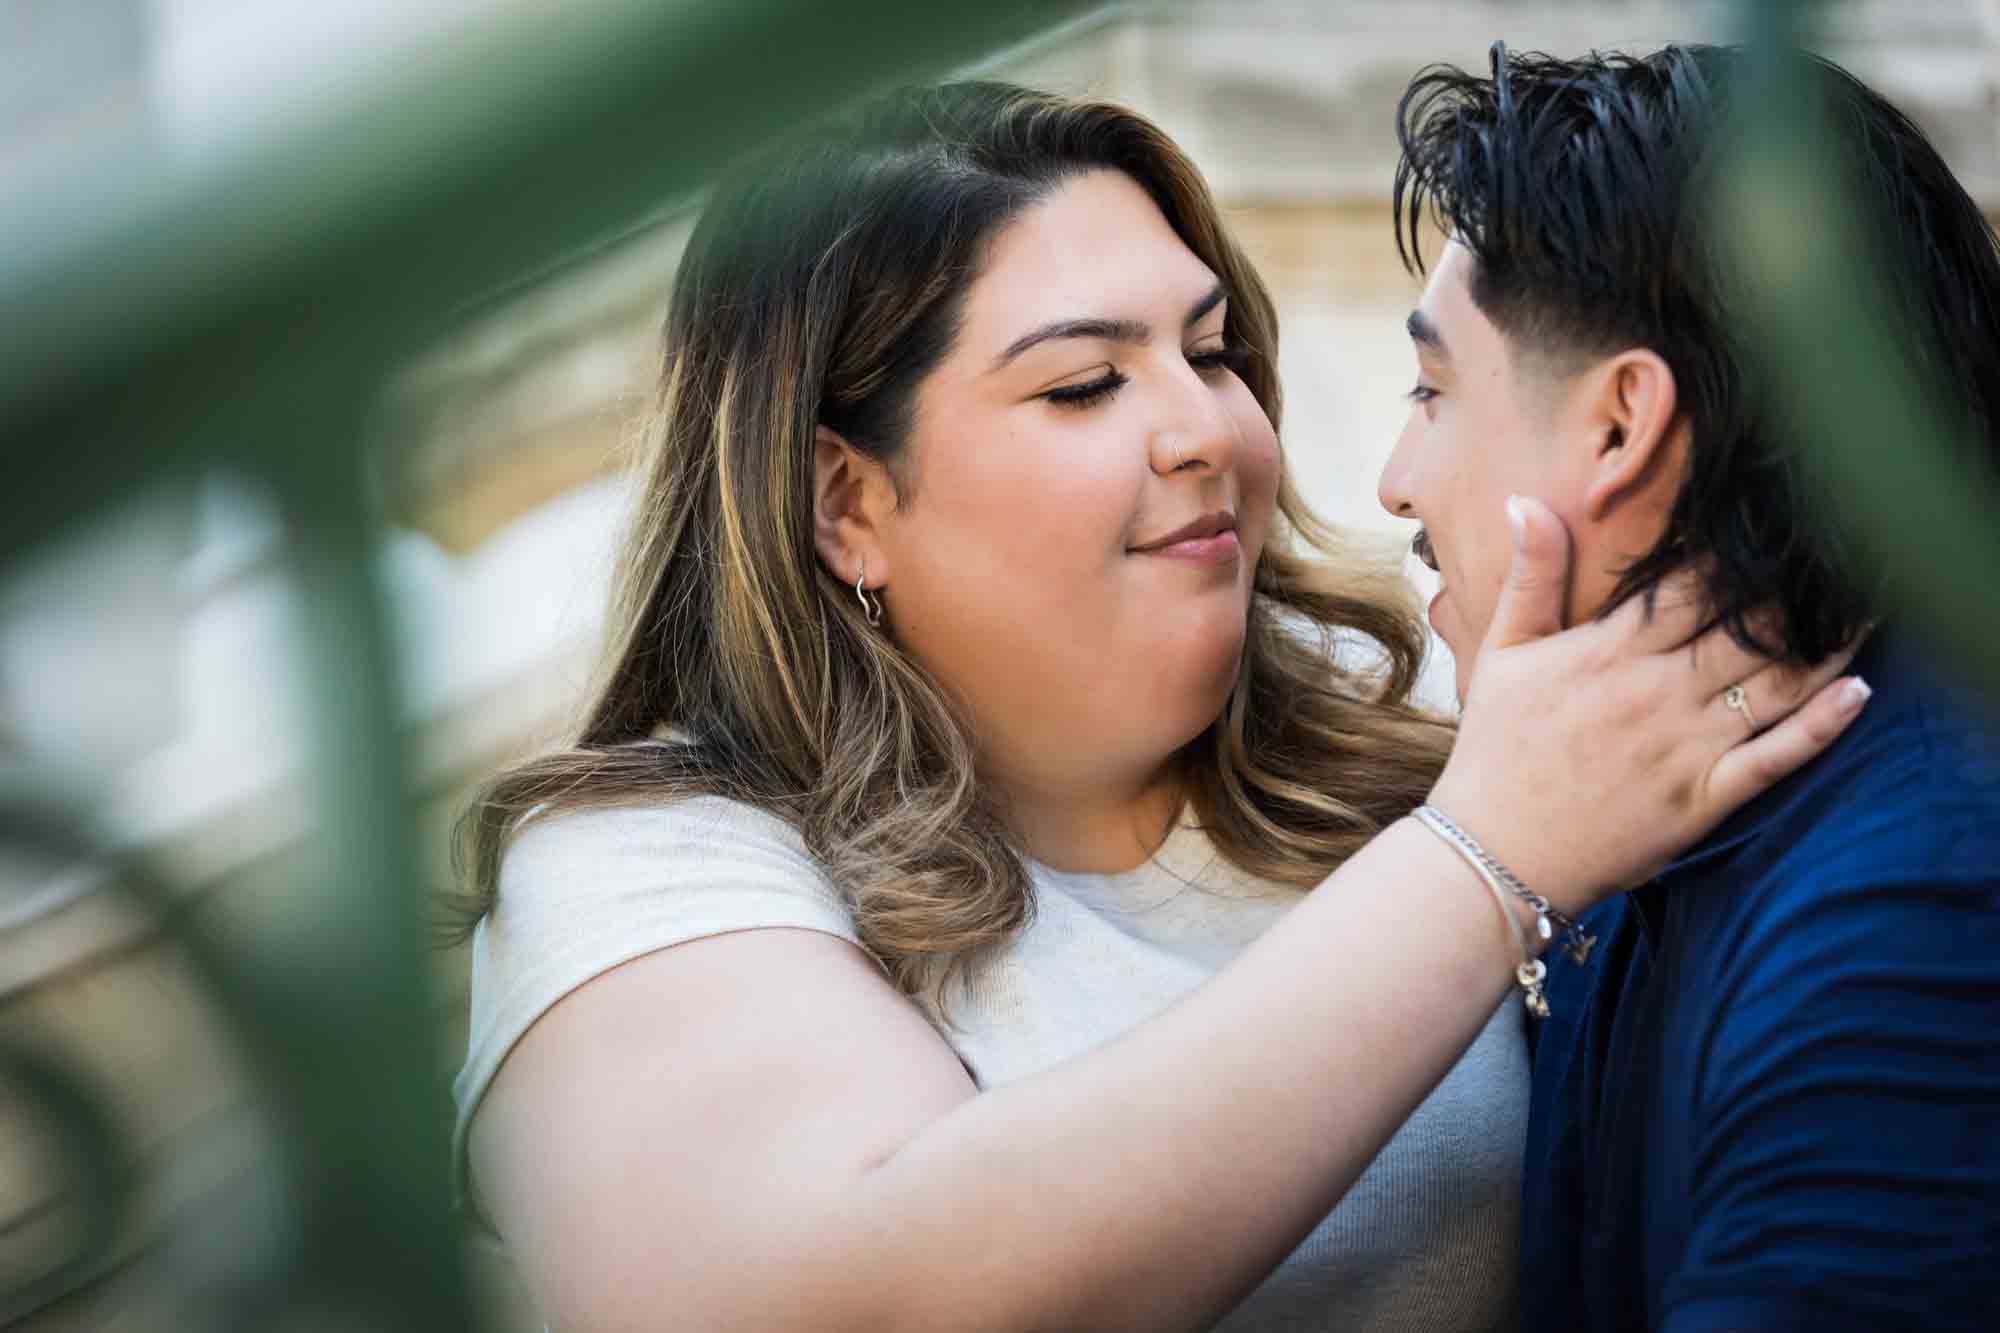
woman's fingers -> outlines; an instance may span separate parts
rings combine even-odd
[[[1756,731],[1761,732],[1783,721],[1846,671],[1859,647],[1858,641],[1811,669],[1770,662],[1766,659],[1752,658],[1752,672],[1733,684],[1742,690],[1742,708],[1733,708],[1727,702],[1727,685],[1718,700],[1733,714],[1731,720],[1747,726],[1754,718]],[[1743,708],[1748,710],[1750,718],[1742,717]]]
[[[1639,604],[1645,599],[1633,597],[1615,613],[1640,650],[1661,654],[1688,653],[1694,669],[1681,677],[1696,698],[1720,698],[1731,686],[1743,688],[1760,730],[1788,715],[1846,668],[1859,645],[1860,639],[1812,669],[1775,664],[1767,654],[1738,641],[1725,624],[1694,633],[1712,612],[1691,576],[1682,571],[1661,583],[1656,607],[1649,616]],[[1782,643],[1784,636],[1775,612],[1767,608],[1750,611],[1745,618],[1751,634],[1768,643]]]
[[[1471,674],[1455,749],[1430,798],[1565,911],[1580,911],[1691,845],[1733,810],[1821,752],[1858,713],[1866,692],[1828,678],[1848,666],[1845,656],[1812,672],[1789,671],[1732,641],[1724,628],[1696,635],[1710,611],[1698,580],[1686,575],[1668,579],[1648,609],[1636,597],[1601,620],[1560,633],[1572,549],[1559,517],[1536,501],[1518,496],[1508,507],[1517,527],[1515,550],[1490,629]],[[1760,638],[1771,628],[1756,613],[1749,622]]]
[[[1859,677],[1845,677],[1822,687],[1805,705],[1777,724],[1725,752],[1710,771],[1705,797],[1718,818],[1757,796],[1824,751],[1856,717],[1870,694],[1867,685]]]
[[[1607,619],[1630,636],[1636,647],[1643,652],[1662,654],[1684,649],[1701,640],[1696,637],[1709,613],[1706,595],[1699,579],[1689,570],[1680,570],[1665,577],[1648,593],[1626,599]]]
[[[1717,625],[1705,631],[1696,643],[1696,681],[1700,689],[1718,693],[1733,685],[1746,685],[1749,680],[1770,667],[1771,659],[1767,653],[1739,641],[1725,625]],[[1772,646],[1783,644],[1787,639],[1780,612],[1767,606],[1751,610],[1742,617],[1753,640]],[[1814,686],[1823,684],[1839,673],[1836,669],[1813,682]],[[1793,706],[1810,696],[1811,688],[1801,688]],[[1841,666],[1851,657],[1851,653],[1841,658]],[[1709,614],[1704,603],[1703,616]]]
[[[1614,631],[1627,636],[1637,651],[1652,655],[1691,654],[1694,671],[1681,674],[1691,691],[1701,697],[1712,696],[1756,673],[1770,663],[1767,656],[1736,641],[1725,625],[1703,628],[1713,615],[1712,604],[1697,576],[1683,569],[1662,580],[1650,593],[1629,598],[1606,618]],[[1755,611],[1746,616],[1752,632],[1769,643],[1782,640],[1769,612]]]
[[[1525,496],[1510,496],[1507,501],[1508,518],[1514,533],[1514,552],[1482,650],[1510,647],[1561,632],[1570,560],[1570,537],[1561,519],[1539,501]]]

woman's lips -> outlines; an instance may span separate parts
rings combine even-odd
[[[1226,529],[1210,536],[1196,537],[1135,551],[1135,554],[1163,557],[1197,563],[1219,563],[1236,558],[1241,550],[1234,529]]]

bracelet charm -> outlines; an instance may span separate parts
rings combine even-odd
[[[1531,959],[1519,965],[1516,971],[1516,979],[1524,993],[1524,1003],[1529,1012],[1538,1019],[1548,1018],[1551,1012],[1542,983],[1546,975],[1546,967],[1540,959]]]
[[[1529,906],[1537,914],[1536,929],[1543,941],[1551,940],[1558,928],[1562,933],[1562,947],[1566,955],[1578,964],[1586,963],[1596,943],[1596,937],[1585,932],[1575,920],[1555,907],[1543,896],[1533,891],[1437,808],[1426,803],[1415,812],[1421,820],[1499,882],[1512,895]]]
[[[1544,989],[1547,967],[1539,958],[1533,957],[1520,919],[1509,903],[1509,895],[1526,904],[1535,912],[1535,929],[1542,942],[1552,941],[1557,924],[1564,930],[1564,950],[1579,963],[1586,960],[1595,940],[1580,929],[1576,922],[1552,906],[1545,897],[1531,891],[1437,808],[1426,803],[1415,810],[1415,817],[1463,858],[1492,893],[1515,940],[1521,960],[1514,973],[1527,1010],[1535,1019],[1546,1019],[1551,1012]]]

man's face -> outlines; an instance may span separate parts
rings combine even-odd
[[[1509,494],[1534,495],[1565,519],[1575,536],[1593,448],[1585,415],[1569,402],[1565,381],[1551,369],[1518,366],[1517,350],[1474,303],[1468,284],[1475,262],[1470,252],[1454,241],[1444,249],[1408,325],[1418,361],[1409,419],[1379,482],[1379,500],[1387,511],[1424,524],[1417,552],[1442,575],[1442,588],[1430,606],[1429,619],[1456,657],[1458,695],[1463,698],[1478,647],[1492,618],[1511,556],[1511,534],[1504,507]],[[1565,601],[1567,611],[1579,611],[1573,596]]]

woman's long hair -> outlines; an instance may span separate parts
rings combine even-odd
[[[866,621],[855,595],[822,565],[813,542],[814,434],[822,423],[886,466],[906,504],[916,480],[905,455],[917,385],[947,352],[987,242],[1009,219],[1069,177],[1100,168],[1122,170],[1147,189],[1181,239],[1227,284],[1229,334],[1250,351],[1243,378],[1275,426],[1280,416],[1276,317],[1262,281],[1228,235],[1198,170],[1156,126],[1128,110],[985,82],[897,92],[753,162],[717,191],[690,242],[675,282],[641,495],[621,556],[599,685],[570,745],[502,772],[480,792],[459,828],[468,921],[491,908],[507,840],[530,816],[714,793],[785,818],[851,905],[858,935],[904,992],[943,1005],[947,983],[1027,924],[1033,909],[1030,874],[977,779],[971,723],[943,688]],[[1223,856],[1256,875],[1306,888],[1424,797],[1449,749],[1450,727],[1410,705],[1426,639],[1397,566],[1351,549],[1303,506],[1286,475],[1278,488],[1279,515],[1258,564],[1239,674],[1224,712],[1183,754],[1186,801]]]

